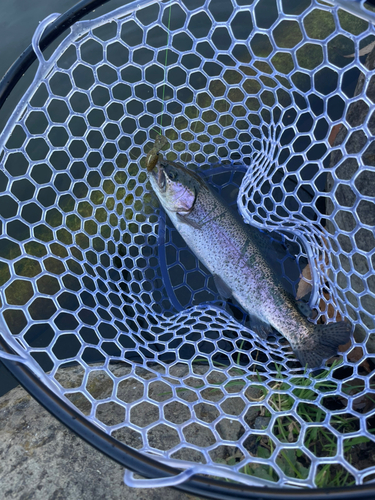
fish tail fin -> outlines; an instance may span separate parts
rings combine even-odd
[[[318,368],[322,365],[324,360],[336,355],[338,350],[338,346],[345,344],[350,340],[351,332],[351,325],[343,321],[335,323],[331,323],[322,325],[311,325],[311,331],[309,337],[297,345],[291,345],[296,356],[302,365],[303,366],[308,366],[308,368]]]

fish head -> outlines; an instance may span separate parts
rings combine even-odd
[[[189,214],[193,208],[200,185],[203,182],[197,174],[173,162],[161,159],[157,163],[155,167],[149,174],[151,185],[159,200],[164,208],[168,212],[174,212],[183,215]]]

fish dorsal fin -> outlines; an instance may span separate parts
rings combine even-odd
[[[308,318],[311,316],[312,310],[308,303],[301,300],[297,300],[295,301],[298,308],[301,313]]]

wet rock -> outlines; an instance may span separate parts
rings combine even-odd
[[[260,416],[255,419],[254,426],[255,429],[263,429],[267,428],[270,421],[270,417],[262,417]]]
[[[244,428],[240,422],[234,419],[223,419],[216,425],[216,429],[222,438],[222,439],[235,442],[239,440],[245,432]]]
[[[190,496],[171,488],[153,489],[130,489],[123,482],[123,467],[109,459],[70,431],[36,402],[23,388],[17,387],[0,398],[0,470],[1,498],[7,499],[58,500],[90,500],[97,499],[124,500],[194,500]],[[135,448],[139,447],[139,436],[133,436],[135,442],[129,443]],[[70,377],[74,385],[74,369],[65,375]]]

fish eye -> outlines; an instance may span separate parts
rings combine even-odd
[[[173,181],[174,180],[177,178],[177,173],[169,170],[170,171],[166,172],[168,176],[169,179]]]

